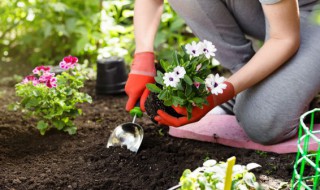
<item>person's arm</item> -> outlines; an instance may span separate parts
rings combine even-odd
[[[136,53],[141,52],[153,52],[153,46],[155,37],[160,21],[161,16],[163,9],[163,0],[136,0],[135,2],[134,15],[134,27],[135,37],[136,49]]]
[[[125,87],[125,91],[129,98],[126,105],[126,110],[129,111],[140,101],[141,110],[145,111],[144,104],[149,92],[146,88],[146,84],[150,83],[154,83],[154,76],[156,75],[156,71],[154,63],[154,59],[153,46],[155,37],[160,21],[162,12],[163,0],[135,0],[134,17],[134,24],[135,42],[136,48],[133,61],[131,67]]]
[[[270,37],[252,58],[248,63],[230,77],[228,81],[234,85],[235,92],[236,94],[254,85],[267,77],[294,55],[298,49],[300,44],[300,26],[298,4],[297,0],[283,0],[280,2],[275,4],[262,6],[266,17],[270,26]]]
[[[248,63],[230,77],[225,83],[226,87],[222,94],[214,95],[209,95],[208,100],[209,104],[202,109],[194,107],[192,111],[192,118],[188,120],[186,113],[186,108],[174,107],[175,111],[184,116],[177,118],[172,116],[161,110],[158,110],[155,119],[159,124],[178,127],[189,123],[197,121],[203,117],[206,113],[216,106],[221,104],[232,98],[236,94],[252,86],[266,78],[295,54],[299,47],[300,43],[300,27],[298,5],[297,0],[282,0],[281,2],[270,5],[263,5],[263,9],[270,25],[270,37]]]

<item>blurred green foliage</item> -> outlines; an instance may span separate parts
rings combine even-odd
[[[320,25],[320,4],[318,4],[318,6],[317,4],[315,8],[314,6],[314,10],[312,15],[312,19],[319,25]]]
[[[99,26],[100,20],[100,0],[85,1],[69,0],[2,0],[0,3],[0,45],[0,51],[5,58],[1,60],[10,62],[12,58],[22,60],[26,63],[34,65],[47,64],[53,64],[58,62],[66,55],[71,54],[76,55],[80,58],[90,58],[96,56],[98,42],[102,37]]]
[[[39,65],[53,65],[58,63],[62,57],[70,54],[79,57],[80,60],[88,60],[91,65],[95,63],[98,56],[112,56],[112,55],[124,57],[127,63],[131,63],[134,50],[133,15],[134,0],[119,0],[115,1],[105,0],[77,1],[79,0],[0,0],[0,52],[1,62],[13,63],[20,62],[34,66]],[[176,15],[165,0],[164,12],[157,36],[155,42],[155,50],[158,56],[162,58],[167,58],[171,57],[171,52],[179,46],[189,42],[195,38],[182,19]]]

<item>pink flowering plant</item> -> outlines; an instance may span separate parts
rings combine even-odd
[[[193,106],[196,106],[202,108],[204,104],[208,104],[206,99],[211,93],[216,95],[223,92],[226,87],[223,83],[225,79],[218,74],[214,75],[212,73],[212,68],[217,65],[218,61],[215,59],[216,47],[209,41],[205,40],[198,42],[193,42],[182,47],[182,52],[175,51],[173,54],[173,62],[169,62],[164,60],[160,60],[160,64],[164,72],[157,70],[157,74],[155,78],[156,84],[147,84],[147,88],[152,92],[157,93],[158,98],[163,101],[165,106],[178,106],[185,107],[188,113],[188,117],[190,120]]]
[[[24,78],[23,81],[15,86],[16,90],[16,95],[21,98],[17,104],[20,109],[24,111],[30,116],[34,116],[38,119],[37,128],[43,136],[46,131],[53,127],[71,134],[75,134],[77,129],[73,122],[76,117],[82,114],[81,109],[77,108],[77,104],[86,102],[91,103],[93,99],[87,94],[79,91],[79,89],[83,87],[86,76],[81,72],[81,68],[77,66],[78,58],[71,56],[67,56],[61,61],[59,66],[64,71],[60,74],[51,73],[51,67],[47,66],[39,66],[34,69],[33,74]]]

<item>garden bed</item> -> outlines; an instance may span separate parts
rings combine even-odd
[[[287,154],[281,155],[251,150],[233,148],[215,144],[175,138],[168,135],[166,127],[160,127],[154,124],[146,115],[136,121],[145,129],[145,136],[139,151],[137,155],[123,148],[106,148],[106,143],[111,131],[119,124],[133,120],[124,109],[127,98],[125,95],[111,96],[96,96],[94,91],[96,82],[92,81],[87,83],[85,90],[93,97],[93,104],[82,104],[83,115],[77,119],[78,133],[73,136],[52,129],[43,136],[33,127],[37,123],[32,119],[24,117],[20,112],[8,111],[6,107],[15,100],[13,84],[0,85],[0,189],[113,189],[129,190],[140,189],[166,189],[177,184],[184,169],[188,168],[192,170],[201,165],[205,159],[209,158],[225,162],[230,156],[236,156],[238,164],[246,165],[252,161],[263,166],[254,170],[259,182],[263,183],[264,189],[277,189],[281,183],[289,182],[292,175],[295,154]],[[289,189],[287,186],[282,189]]]

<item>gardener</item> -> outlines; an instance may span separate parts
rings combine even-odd
[[[307,110],[310,102],[320,90],[320,46],[318,42],[320,38],[320,26],[311,22],[310,15],[315,11],[318,0],[259,0],[171,0],[170,4],[186,22],[197,36],[202,40],[207,40],[213,42],[218,50],[216,57],[220,61],[222,66],[230,70],[234,74],[225,81],[227,87],[222,94],[208,96],[209,104],[202,109],[194,107],[192,113],[192,117],[189,121],[186,117],[176,118],[159,109],[155,118],[158,123],[176,127],[197,121],[213,108],[236,96],[236,101],[233,110],[239,123],[250,138],[254,141],[261,144],[274,144],[292,137],[296,134],[300,115]],[[134,22],[135,31],[136,51],[126,87],[126,92],[129,97],[126,107],[127,111],[131,109],[139,98],[141,98],[141,107],[144,111],[144,102],[149,92],[146,89],[146,84],[154,82],[155,70],[154,63],[153,44],[162,11],[163,0],[136,0]],[[247,39],[246,35],[265,41],[263,45],[256,53],[252,47],[251,41]],[[179,113],[185,114],[185,108],[176,108]]]

